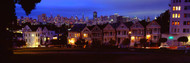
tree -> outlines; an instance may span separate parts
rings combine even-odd
[[[76,47],[82,47],[86,44],[85,39],[79,39],[74,43],[78,46]]]
[[[184,44],[184,43],[188,42],[188,38],[184,36],[183,37],[179,37],[178,40],[178,42],[183,42],[183,46]],[[178,43],[178,45],[179,45],[179,44]]]
[[[12,39],[13,33],[10,31],[13,31],[14,28],[18,26],[16,26],[17,24],[17,19],[15,11],[15,4],[18,3],[22,5],[22,8],[26,8],[24,9],[27,13],[26,12],[27,16],[33,8],[34,10],[36,3],[38,3],[42,0],[5,0],[1,2],[3,3],[2,5],[3,9],[0,11],[2,12],[1,15],[2,16],[1,19],[2,19],[0,25],[1,25],[0,28],[0,36],[1,34],[0,43],[0,55],[1,53],[4,60],[5,58],[5,60],[13,53],[11,49],[9,48],[12,48],[12,44],[13,44],[12,40],[14,39]],[[8,63],[11,63],[9,62],[5,61]],[[31,10],[27,10],[28,9],[29,9]]]
[[[163,13],[159,15],[161,16],[157,17],[158,18],[154,21],[158,21],[157,22],[161,27],[161,33],[169,33],[169,29],[170,17],[170,12],[171,11],[167,10]]]
[[[146,48],[147,39],[143,38],[139,40],[141,41],[140,42],[141,46],[145,46],[143,47]]]
[[[17,40],[16,42],[16,46],[19,47],[21,47],[26,45],[26,42],[23,40]]]
[[[167,38],[161,38],[160,37],[159,42],[163,43],[167,42]]]
[[[61,39],[55,40],[51,40],[49,41],[53,44],[51,45],[59,45],[61,47],[63,45],[67,45],[67,43],[66,39],[62,38]]]
[[[113,46],[115,46],[116,42],[116,41],[112,39],[108,42]]]
[[[158,43],[160,47],[161,43],[166,43],[167,42],[167,38],[160,38]]]
[[[97,40],[93,40],[91,46],[92,47],[93,47],[97,48],[101,46],[101,41],[96,39]]]
[[[130,39],[126,38],[128,39],[124,39],[122,42],[122,45],[127,45],[128,48],[130,44]]]

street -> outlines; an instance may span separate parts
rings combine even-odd
[[[166,51],[168,53],[161,53],[155,50],[155,53],[153,50],[150,52],[149,52],[145,50],[127,49],[72,49],[56,48],[52,48],[48,49],[44,48],[34,48],[32,49],[22,49],[14,50],[14,54],[11,58],[12,61],[14,61],[14,63],[65,63],[63,62],[70,63],[107,63],[144,63],[190,63],[189,58],[190,60],[190,55],[188,54],[183,54],[183,52],[179,51],[175,51],[178,53],[176,54],[172,52]]]

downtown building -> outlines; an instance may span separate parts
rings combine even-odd
[[[168,38],[167,44],[170,46],[177,46],[182,45],[182,43],[180,44],[179,45],[177,39],[180,37],[184,37],[182,36],[188,37],[189,40],[187,44],[190,44],[190,0],[171,0],[170,9],[170,23],[169,34],[163,34],[162,37],[167,38]]]

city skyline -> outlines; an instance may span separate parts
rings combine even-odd
[[[91,20],[93,16],[93,12],[96,11],[98,12],[98,17],[102,16],[100,15],[107,16],[115,14],[113,13],[118,13],[119,15],[132,17],[136,16],[140,18],[141,19],[147,18],[148,16],[152,19],[150,20],[154,19],[154,17],[158,16],[169,8],[168,3],[169,5],[169,0],[161,0],[157,1],[147,0],[139,1],[141,0],[132,0],[128,1],[122,0],[105,0],[103,1],[99,0],[93,1],[95,0],[90,1],[82,0],[79,2],[75,0],[68,0],[64,1],[58,0],[54,1],[50,0],[42,0],[42,2],[38,4],[37,3],[36,9],[34,9],[28,17],[37,18],[37,16],[42,14],[44,13],[48,15],[46,16],[50,16],[52,14],[53,16],[57,16],[58,14],[65,17],[78,16],[80,19],[84,13],[85,18],[86,17],[89,17]],[[19,19],[20,17],[21,16],[26,16],[24,11],[21,7],[21,6],[17,4],[15,10],[16,8],[16,13],[18,17]],[[161,3],[162,5],[159,4]]]

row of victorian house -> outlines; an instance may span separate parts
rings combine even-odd
[[[41,45],[47,44],[51,43],[50,40],[55,39],[56,39],[58,38],[54,36],[58,34],[55,33],[55,30],[52,28],[44,26],[31,26],[27,25],[23,28],[22,29],[22,36],[23,34],[22,39],[23,40],[26,42],[26,47],[39,47]]]
[[[116,41],[116,45],[120,45],[124,39],[128,38],[131,39],[131,43],[130,46],[134,46],[135,43],[139,43],[140,39],[142,38],[146,38],[150,40],[155,43],[158,42],[158,41],[161,36],[160,29],[161,28],[159,24],[155,21],[148,22],[142,21],[137,21],[135,22],[118,23],[104,24],[102,25],[86,26],[86,24],[75,24],[68,32],[68,37],[67,35],[68,40],[68,44],[73,45],[75,45],[75,42],[80,38],[84,39],[89,42],[89,44],[93,42],[91,41],[99,41],[103,44],[109,43],[109,42],[111,39]],[[59,39],[60,33],[57,34],[57,33],[54,28],[52,28],[48,26],[35,26],[27,25],[21,30],[22,32],[22,41],[23,39],[26,43],[26,47],[39,47],[39,45],[47,44],[51,43],[50,40],[55,39]]]
[[[105,24],[101,25],[87,26],[84,24],[75,24],[74,27],[73,26],[69,32],[68,30],[68,44],[75,45],[75,42],[79,39],[81,38],[84,39],[90,43],[91,43],[96,40],[101,42],[103,44],[108,44],[111,39],[116,41],[116,45],[121,45],[122,41],[127,38],[131,39],[131,41],[130,46],[134,46],[135,43],[140,43],[140,39],[143,38],[144,38],[148,39],[149,43],[150,41],[156,44],[161,36],[161,34],[160,32],[161,26],[155,21],[148,22],[144,21],[137,21],[135,22],[118,23]]]

